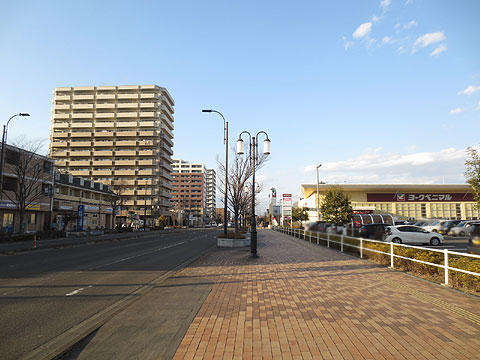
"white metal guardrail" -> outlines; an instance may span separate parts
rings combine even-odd
[[[307,236],[312,243],[312,239],[316,240],[316,244],[320,244],[320,240],[327,241],[327,247],[330,247],[330,243],[340,244],[340,251],[344,252],[344,246],[355,248],[359,250],[360,258],[363,258],[364,251],[368,251],[382,254],[390,256],[390,267],[394,268],[394,258],[397,258],[411,261],[444,269],[445,277],[444,282],[445,286],[449,284],[449,272],[450,270],[480,277],[480,273],[472,272],[470,271],[449,266],[449,256],[452,255],[480,259],[480,255],[469,254],[452,251],[445,249],[441,250],[407,245],[403,244],[389,243],[382,241],[340,235],[328,233],[324,233],[313,231],[307,231],[299,229],[284,227],[273,227],[273,229],[282,233],[307,240]],[[395,254],[395,247],[413,248],[419,250],[430,251],[444,254],[444,264],[437,264],[407,257]],[[390,245],[390,251],[386,252],[370,248],[364,246],[364,244],[369,242],[372,243],[379,243],[385,245]],[[356,245],[345,242],[345,239],[358,240],[360,245]],[[340,237],[340,241],[331,239],[331,236]],[[312,237],[312,234],[316,234],[317,235]]]

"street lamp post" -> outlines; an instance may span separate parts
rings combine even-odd
[[[224,132],[225,154],[225,180],[224,213],[224,235],[227,236],[227,229],[228,221],[227,223],[228,193],[228,123],[222,113],[216,110],[210,109],[203,109],[202,112],[209,113],[213,113],[211,112],[217,113],[223,118],[224,124]]]
[[[244,154],[244,150],[243,141],[241,137],[244,133],[248,134],[250,139],[250,157],[252,169],[252,195],[251,212],[252,210],[251,219],[251,257],[254,258],[258,257],[257,252],[257,234],[256,227],[255,204],[255,169],[258,158],[258,135],[263,134],[267,137],[264,141],[264,154],[269,156],[270,152],[270,141],[268,135],[265,131],[259,131],[254,137],[247,131],[242,131],[239,135],[237,142],[237,154],[241,155]]]
[[[0,158],[0,199],[3,199],[3,185],[4,165],[5,149],[7,138],[7,134],[9,122],[15,117],[18,116],[31,116],[27,113],[19,113],[10,117],[6,124],[6,125],[3,126],[2,145],[1,153]]]
[[[319,169],[321,166],[321,164],[320,164],[316,166],[317,180],[317,202],[316,206],[317,210],[317,221],[321,220],[320,219],[319,212]]]

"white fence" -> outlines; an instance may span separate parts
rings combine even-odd
[[[394,268],[394,258],[397,258],[432,266],[444,269],[445,277],[444,282],[445,286],[449,284],[449,271],[455,271],[480,277],[480,273],[472,272],[470,271],[449,266],[449,256],[453,255],[478,259],[480,262],[480,255],[476,255],[451,251],[445,249],[441,250],[416,246],[411,246],[403,244],[397,244],[374,240],[361,238],[351,237],[340,235],[310,231],[306,231],[299,229],[284,227],[273,227],[273,229],[282,233],[307,240],[307,237],[310,242],[316,241],[316,244],[320,244],[320,240],[326,241],[328,248],[332,242],[340,245],[340,251],[344,253],[344,246],[359,249],[360,258],[363,258],[363,253],[366,251],[373,252],[390,256],[390,267]],[[438,264],[402,256],[395,253],[395,247],[414,248],[420,250],[430,251],[439,253],[443,253],[444,259],[444,264]],[[389,252],[386,252],[370,248],[364,246],[365,243],[378,243],[390,246]],[[359,245],[355,245],[344,241],[348,239],[359,241]],[[340,238],[340,241],[331,239],[332,238]]]

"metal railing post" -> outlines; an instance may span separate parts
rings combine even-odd
[[[312,240],[312,232],[310,232],[309,237],[310,240],[309,240],[311,244]]]
[[[345,251],[344,250],[344,237],[342,233],[341,238],[341,252]]]
[[[444,249],[444,264],[445,282],[444,280],[446,286],[447,285],[449,284],[449,275],[448,258],[448,249]]]
[[[330,237],[330,233],[327,233],[327,247],[329,247]]]
[[[394,268],[394,249],[393,242],[391,242],[390,245],[390,255],[391,259],[390,264],[391,262],[390,267],[393,268]]]
[[[364,239],[360,238],[360,258],[363,258],[363,240]]]
[[[317,246],[319,243],[320,232],[317,232]]]

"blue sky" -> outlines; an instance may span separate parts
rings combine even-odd
[[[261,198],[267,199],[267,188],[276,187],[279,193],[288,192],[300,197],[300,183],[315,183],[314,165],[322,163],[320,178],[330,183],[391,183],[400,182],[463,183],[465,147],[478,145],[478,124],[480,113],[480,1],[409,0],[339,1],[278,1],[76,1],[3,1],[0,7],[0,36],[2,55],[0,59],[0,103],[3,123],[16,112],[30,112],[31,118],[14,118],[9,129],[9,140],[20,136],[49,139],[52,92],[56,86],[155,84],[166,87],[176,100],[174,156],[216,168],[216,156],[223,157],[222,122],[215,114],[201,114],[201,108],[213,108],[222,112],[230,123],[230,141],[232,145],[242,130],[268,132],[272,142],[272,157],[258,175],[264,186]]]

